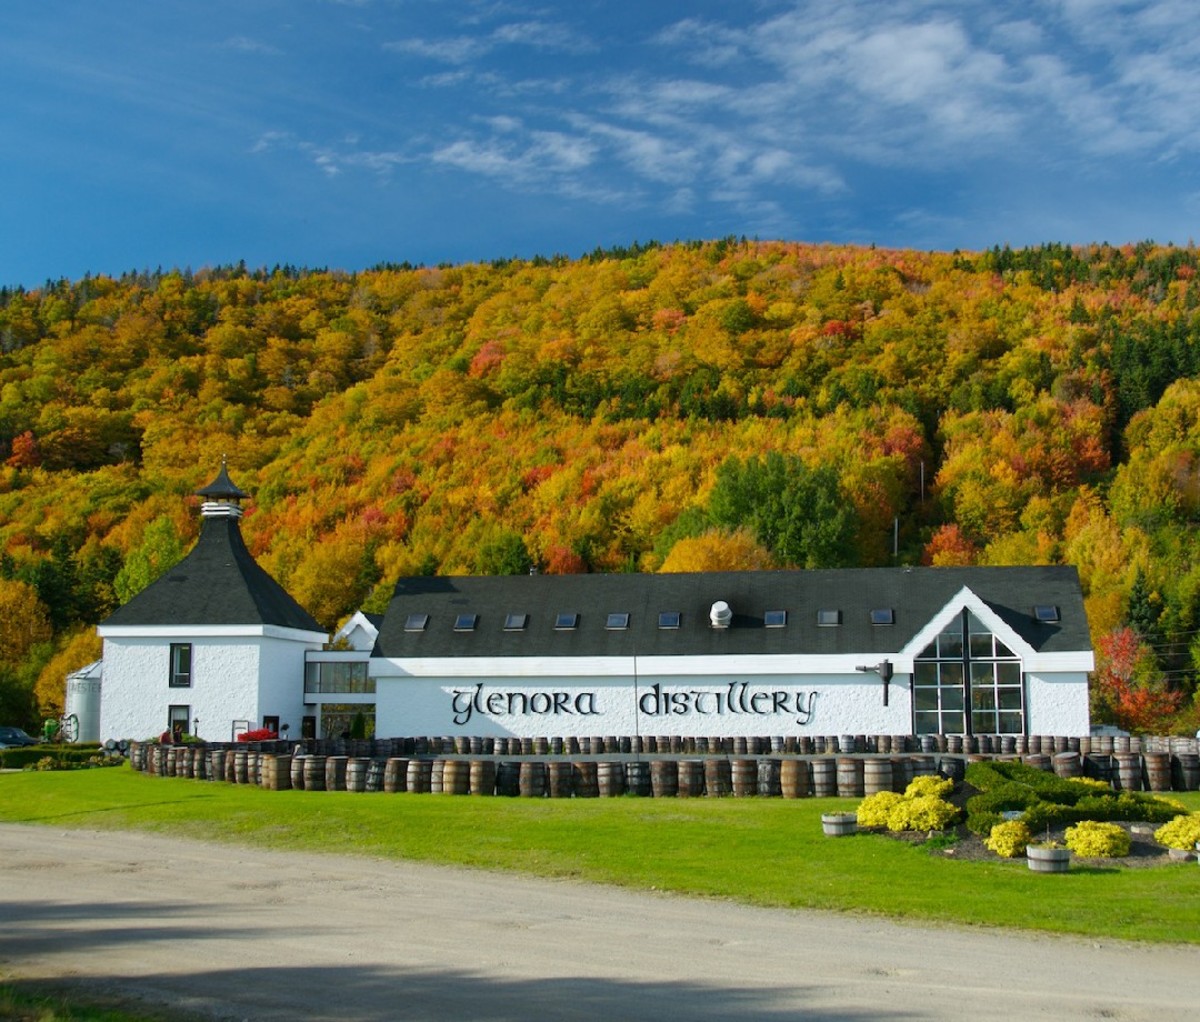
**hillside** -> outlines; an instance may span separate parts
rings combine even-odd
[[[199,523],[186,495],[213,476],[222,456],[254,500],[243,529],[255,556],[320,620],[330,625],[362,604],[379,609],[397,576],[420,573],[605,571],[897,563],[1077,565],[1104,664],[1096,712],[1139,726],[1159,725],[1176,705],[1189,713],[1199,659],[1200,297],[1196,248],[1104,246],[945,254],[730,240],[592,253],[591,257],[426,268],[384,267],[360,273],[232,268],[52,282],[38,291],[0,290],[0,632],[0,718],[28,720],[35,678],[48,705],[67,670],[95,654],[89,628],[189,547]]]

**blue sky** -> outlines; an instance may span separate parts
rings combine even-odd
[[[1050,0],[1040,3],[911,0],[806,2],[410,0],[40,0],[7,5],[0,44],[0,284],[38,285],[46,279],[147,268],[245,262],[361,269],[384,261],[453,262],[585,251],[653,238],[664,241],[736,235],[938,249],[1145,239],[1188,244],[1200,211],[1200,18],[1194,0]]]

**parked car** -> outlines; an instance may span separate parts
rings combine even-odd
[[[0,728],[0,748],[26,746],[39,744],[38,739],[32,737],[20,728],[4,726]]]

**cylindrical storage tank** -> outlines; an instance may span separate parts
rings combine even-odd
[[[757,761],[757,794],[761,797],[781,797],[781,775],[780,760],[772,758],[762,758]]]
[[[573,793],[573,772],[571,762],[563,760],[553,760],[547,764],[547,781],[549,797],[554,798],[571,798]]]
[[[597,765],[597,784],[600,797],[614,797],[624,794],[624,771],[623,764],[619,762],[601,762]]]
[[[1146,789],[1151,791],[1162,792],[1171,790],[1171,766],[1169,753],[1161,752],[1145,752],[1143,758],[1145,771]]]
[[[575,796],[581,798],[593,798],[599,796],[597,769],[597,764],[589,761],[572,763],[573,784]]]
[[[780,765],[780,787],[782,797],[791,799],[807,797],[811,792],[811,773],[809,764],[806,760],[796,759],[784,759]]]
[[[347,756],[338,755],[326,757],[326,770],[325,785],[327,791],[344,791],[346,787],[346,771],[348,760]]]
[[[303,758],[304,771],[303,786],[306,791],[326,791],[326,756],[311,755]]]
[[[1142,790],[1142,765],[1140,753],[1120,752],[1115,754],[1117,769],[1114,787],[1127,791],[1137,791]]]
[[[406,791],[413,793],[428,794],[431,790],[433,762],[427,759],[421,760],[413,759],[408,762],[406,774]]]
[[[467,760],[452,759],[444,761],[442,792],[449,795],[465,795],[469,794],[470,764]]]
[[[628,794],[641,797],[651,797],[652,790],[650,776],[649,763],[643,759],[625,764],[626,776],[626,786]]]
[[[94,664],[67,677],[64,710],[65,715],[74,715],[79,722],[75,742],[100,742],[100,732],[101,679],[88,676],[96,665]]]
[[[864,763],[863,789],[865,796],[893,790],[893,779],[892,762],[890,758],[879,757],[867,759]]]
[[[496,788],[496,763],[492,760],[473,760],[470,765],[469,785],[471,795],[494,796]]]
[[[863,777],[864,769],[862,760],[851,757],[838,757],[836,761],[837,779],[837,792],[840,797],[863,797]]]
[[[1074,779],[1081,776],[1081,763],[1078,753],[1067,751],[1053,754],[1053,771],[1058,777],[1066,779]]]
[[[407,774],[409,761],[404,758],[394,757],[387,760],[384,767],[383,784],[384,793],[398,793],[407,791]]]
[[[700,797],[704,792],[704,765],[702,760],[682,760],[677,762],[677,794],[681,797]]]
[[[754,796],[757,792],[757,761],[750,759],[742,759],[734,759],[731,765],[731,780],[733,795],[737,797]]]
[[[732,780],[730,763],[728,759],[720,758],[709,758],[704,761],[706,795],[710,797],[724,797],[732,794]]]
[[[811,761],[810,765],[812,781],[812,789],[814,797],[833,797],[838,794],[837,777],[837,764],[835,759],[827,757],[821,757]]]
[[[498,795],[508,797],[517,797],[520,792],[520,763],[516,761],[503,761],[497,764],[496,791]]]
[[[655,760],[650,762],[650,778],[653,797],[657,798],[677,796],[679,788],[678,766],[675,760]]]

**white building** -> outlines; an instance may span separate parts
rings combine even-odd
[[[246,547],[239,528],[240,502],[248,496],[231,482],[224,466],[215,481],[201,490],[203,525],[196,545],[182,561],[102,622],[97,631],[104,640],[100,719],[101,738],[147,738],[171,730],[229,742],[239,731],[264,726],[277,729],[285,722],[299,722],[304,715],[303,684],[305,653],[323,648],[328,634],[255,562]]]
[[[641,575],[637,574],[403,579],[398,583],[385,616],[353,615],[330,644],[318,625],[250,556],[239,531],[241,492],[223,469],[202,491],[204,524],[196,546],[186,559],[103,622],[102,738],[145,738],[170,728],[228,741],[240,730],[263,726],[310,738],[342,734],[360,712],[376,736],[744,736],[872,734],[1086,735],[1089,729],[1087,682],[1093,658],[1078,576],[1073,568],[902,568]]]

